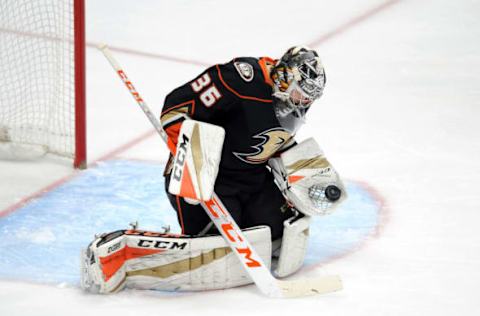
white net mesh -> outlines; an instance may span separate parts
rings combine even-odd
[[[0,0],[0,144],[7,144],[11,148],[17,148],[23,144],[25,148],[36,147],[35,151],[39,150],[73,158],[75,147],[75,130],[74,38],[73,0]]]

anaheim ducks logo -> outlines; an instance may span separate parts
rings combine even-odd
[[[245,62],[235,62],[234,65],[237,71],[243,80],[247,82],[251,82],[252,81],[254,77],[254,73],[252,65],[249,64]]]
[[[259,144],[251,147],[255,150],[253,153],[240,153],[234,152],[234,155],[241,160],[247,163],[254,164],[260,164],[265,162],[278,150],[283,146],[291,139],[291,135],[283,129],[279,128],[273,128],[253,136],[253,138],[257,138],[261,140]]]

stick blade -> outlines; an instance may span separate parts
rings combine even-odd
[[[282,297],[287,298],[302,297],[323,294],[329,293],[341,290],[343,287],[342,282],[340,277],[336,275],[331,276],[327,276],[309,279],[286,281],[278,281],[278,285],[282,290]]]

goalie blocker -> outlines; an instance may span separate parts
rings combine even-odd
[[[225,132],[223,128],[215,125],[193,120],[185,120],[182,124],[178,139],[179,139],[177,146],[168,190],[172,194],[184,197],[193,201],[206,201],[211,199],[214,189],[215,181],[218,173]]]

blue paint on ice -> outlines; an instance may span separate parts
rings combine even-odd
[[[348,199],[341,204],[337,210],[331,214],[321,217],[315,217],[311,226],[309,244],[305,261],[304,266],[315,265],[350,252],[355,249],[374,233],[380,225],[380,213],[382,205],[368,189],[355,182],[346,182],[348,195]]]
[[[0,220],[0,278],[40,282],[78,284],[79,278],[79,251],[88,244],[96,233],[107,232],[128,227],[128,223],[138,220],[141,229],[157,231],[167,224],[171,226],[173,232],[180,232],[175,213],[169,203],[164,190],[163,165],[134,161],[117,160],[101,163],[96,167],[82,172],[75,178]],[[315,218],[311,231],[309,249],[305,264],[312,265],[320,263],[349,251],[357,246],[375,230],[379,221],[379,204],[369,192],[355,183],[347,183],[349,198],[336,212],[328,216]]]

